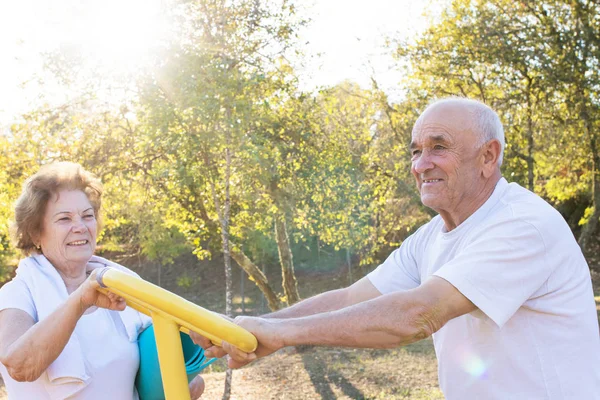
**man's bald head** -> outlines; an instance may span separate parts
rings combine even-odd
[[[428,106],[418,119],[415,128],[429,115],[434,113],[448,116],[448,124],[454,125],[456,131],[469,131],[477,137],[476,144],[479,147],[490,140],[496,139],[500,142],[501,150],[498,160],[498,166],[502,165],[505,144],[504,131],[499,117],[495,111],[485,104],[475,100],[456,97],[452,97],[435,101]]]

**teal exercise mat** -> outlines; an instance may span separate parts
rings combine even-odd
[[[164,400],[165,398],[159,363],[154,331],[152,324],[138,336],[138,343],[140,358],[140,364],[136,379],[136,386],[140,400]],[[216,360],[215,358],[207,360],[204,355],[204,350],[199,346],[195,344],[187,334],[180,332],[181,339],[187,377],[189,382],[198,375],[200,371]]]

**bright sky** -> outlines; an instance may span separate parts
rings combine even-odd
[[[96,63],[99,72],[108,76],[123,76],[144,66],[145,56],[152,51],[152,45],[169,30],[160,12],[161,0],[20,0],[0,2],[0,126],[8,124],[19,114],[43,102],[60,103],[66,96],[62,88],[51,84],[44,73],[42,53],[58,49],[78,51]],[[332,85],[346,79],[368,86],[370,76],[374,74],[385,89],[393,96],[395,84],[402,78],[392,67],[392,59],[384,48],[386,36],[412,37],[426,26],[428,20],[423,14],[426,10],[435,14],[446,0],[368,0],[303,0],[312,22],[301,36],[306,55],[303,66],[299,67],[303,88],[311,89],[321,85]],[[46,82],[43,87],[37,82],[41,79]]]
[[[332,85],[347,79],[357,82],[365,87],[370,85],[370,77],[374,76],[388,93],[394,92],[394,87],[402,77],[394,67],[394,61],[385,46],[387,37],[406,38],[414,37],[427,26],[429,19],[424,13],[436,15],[447,1],[441,0],[314,0],[310,14],[312,21],[304,36],[308,42],[306,46],[308,55],[313,56],[312,60],[302,72],[307,87],[323,85]]]

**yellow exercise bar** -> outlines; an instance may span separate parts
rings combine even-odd
[[[251,333],[218,315],[151,283],[113,268],[107,267],[102,269],[97,273],[96,278],[101,287],[97,290],[105,293],[109,291],[125,299],[128,306],[151,317],[153,322],[161,372],[166,400],[189,400],[190,398],[181,342],[179,336],[179,330],[186,332],[194,331],[208,338],[215,344],[220,346],[224,340],[246,352],[253,352],[257,346],[257,340]]]

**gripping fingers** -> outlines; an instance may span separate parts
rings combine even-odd
[[[205,356],[208,358],[220,358],[227,354],[220,346],[215,345],[207,338],[193,331],[190,331],[189,335],[194,343],[200,346],[205,350]]]
[[[213,345],[211,341],[207,338],[195,332],[190,330],[190,331],[189,335],[193,342],[201,347],[206,350]]]
[[[213,345],[212,345],[206,349],[205,350],[205,356],[208,358],[221,358],[227,354],[227,352],[221,347]]]
[[[121,297],[111,292],[107,293],[107,295],[109,299],[111,304],[111,308],[118,310],[123,310],[126,306],[126,301]]]
[[[229,356],[228,365],[232,368],[238,368],[243,366],[257,359],[257,355],[253,352],[249,353],[244,352],[236,347],[224,341],[223,342],[223,349]]]

